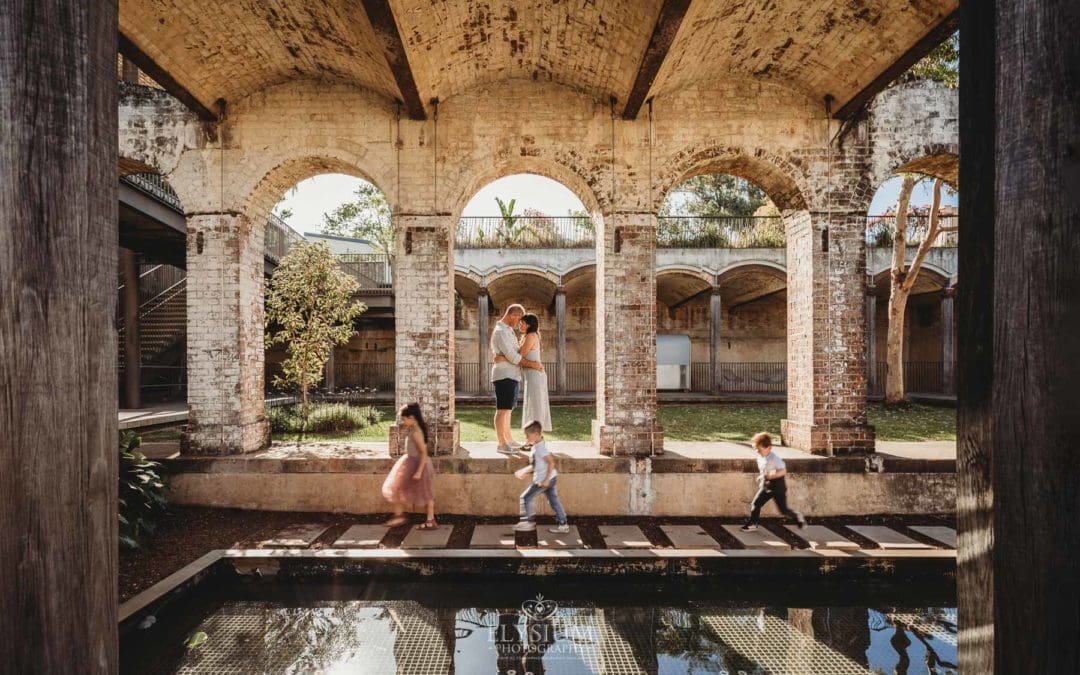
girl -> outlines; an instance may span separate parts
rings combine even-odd
[[[434,468],[427,451],[428,430],[418,403],[411,403],[402,407],[398,413],[400,421],[406,432],[406,454],[398,459],[384,482],[382,489],[383,495],[393,506],[393,517],[384,524],[388,527],[396,527],[407,522],[404,511],[417,505],[426,505],[427,519],[418,529],[431,530],[439,528],[435,518],[433,488]]]

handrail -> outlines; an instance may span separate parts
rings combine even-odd
[[[783,248],[786,244],[786,240],[783,219],[779,216],[696,216],[675,215],[657,217],[657,248]]]
[[[892,247],[894,237],[896,214],[867,215],[866,234],[866,245],[873,247]],[[941,227],[953,230],[939,234],[933,244],[933,248],[946,248],[958,246],[958,233],[954,229],[958,222],[958,215],[939,215],[939,223]],[[929,214],[918,213],[908,215],[907,238],[907,244],[914,246],[921,244],[929,224]]]
[[[595,242],[595,228],[592,218],[585,216],[565,216],[521,215],[507,218],[502,216],[464,217],[459,219],[455,234],[455,247],[460,248],[488,249],[497,248],[591,248]]]

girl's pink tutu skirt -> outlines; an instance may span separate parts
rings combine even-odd
[[[421,507],[433,499],[434,467],[430,459],[426,461],[423,472],[418,480],[413,478],[420,464],[420,458],[404,455],[397,460],[383,484],[382,492],[385,499],[394,504],[398,504],[407,508],[414,507]]]

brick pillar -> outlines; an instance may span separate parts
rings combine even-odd
[[[434,454],[452,454],[458,444],[458,424],[454,418],[455,402],[454,286],[451,217],[444,215],[400,215],[395,217],[396,236],[395,277],[396,396],[397,406],[413,402],[420,402],[429,430],[429,450]],[[404,438],[395,424],[390,431],[390,451],[393,456],[404,451]]]
[[[485,392],[492,389],[490,378],[490,336],[489,297],[486,287],[480,287],[478,294],[477,306],[478,310],[477,331],[477,343],[478,383],[477,388],[479,392]]]
[[[876,333],[877,298],[876,289],[872,281],[868,281],[866,289],[865,304],[865,316],[867,351],[866,366],[867,394],[874,394],[877,388]]]
[[[139,279],[137,254],[129,249],[121,248],[120,253],[124,287],[122,304],[124,333],[124,406],[129,409],[137,409],[141,407],[141,361],[139,307]]]
[[[850,454],[872,451],[874,446],[873,428],[866,424],[865,257],[864,240],[865,216],[857,213],[816,213],[802,212],[786,219],[788,247],[788,417],[781,422],[781,434],[785,445],[818,454]]]
[[[565,395],[567,388],[566,343],[566,298],[564,286],[560,285],[556,288],[555,299],[556,329],[556,362],[557,392]]]
[[[710,301],[710,376],[711,380],[710,389],[713,393],[719,393],[722,381],[721,358],[720,354],[722,342],[722,301],[719,287],[714,285],[711,292]]]
[[[942,330],[942,385],[944,394],[951,394],[955,392],[954,379],[955,349],[955,331],[954,304],[955,288],[949,287],[944,290],[941,302]]]
[[[646,455],[662,452],[662,429],[656,424],[656,362],[655,265],[656,230],[654,213],[615,213],[605,215],[598,228],[596,315],[597,356],[596,363],[597,418],[593,422],[593,443],[604,455]]]
[[[232,213],[194,215],[187,218],[187,355],[189,420],[181,441],[181,451],[186,454],[209,455],[239,454],[265,448],[269,443],[269,428],[264,412],[264,224],[260,219]]]

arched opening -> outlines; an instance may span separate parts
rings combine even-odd
[[[134,173],[123,171],[136,165],[121,161],[118,195],[119,240],[118,297],[116,321],[118,329],[118,368],[119,398],[121,408],[131,410],[152,406],[184,403],[187,389],[185,344],[187,315],[185,256],[186,219],[180,198],[165,177],[142,166]]]
[[[503,176],[480,187],[460,210],[455,233],[455,247],[459,249],[484,249],[591,248],[595,241],[595,227],[591,212],[577,193],[558,180],[536,173],[522,173]]]
[[[337,397],[371,401],[392,402],[395,385],[395,321],[393,295],[394,230],[389,200],[380,188],[356,171],[345,173],[318,173],[283,188],[278,200],[270,210],[266,233],[268,264],[277,262],[299,238],[325,244],[335,256],[339,268],[351,276],[359,286],[354,298],[368,307],[354,323],[355,332],[346,344],[337,346],[327,361],[323,388]],[[286,353],[285,346],[278,344],[267,350],[265,365],[267,387],[273,389]],[[273,185],[282,186],[303,167],[287,167],[284,176],[273,179]],[[307,167],[305,173],[325,167],[319,163]]]
[[[900,356],[902,389],[906,396],[950,396],[954,395],[957,330],[953,307],[958,267],[958,193],[950,186],[955,184],[957,157],[945,152],[913,159],[898,167],[895,175],[884,181],[874,194],[867,217],[866,232],[868,282],[866,308],[868,363],[867,375],[869,396],[885,397],[889,373],[890,342]],[[890,298],[895,294],[906,299],[899,319],[890,314]],[[892,269],[901,255],[905,265],[894,282]],[[934,211],[934,187],[940,191],[936,215]],[[904,227],[902,244],[897,235],[898,227]]]
[[[731,173],[704,172],[691,176],[677,185],[666,194],[658,213],[657,248],[783,248],[786,242],[782,214],[763,188],[751,180]]]

